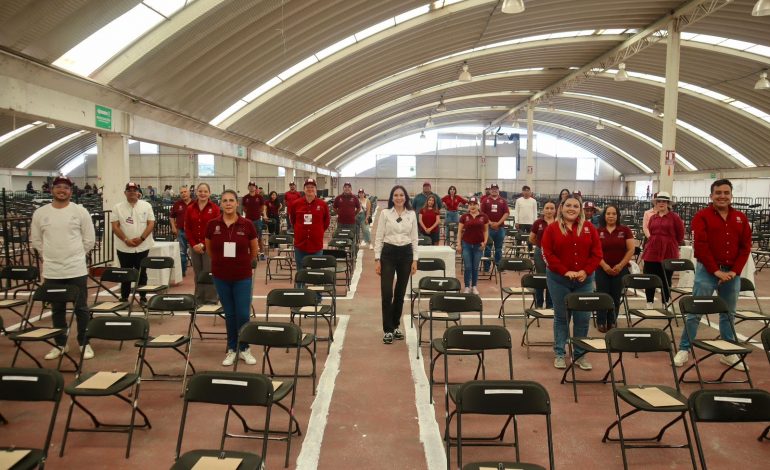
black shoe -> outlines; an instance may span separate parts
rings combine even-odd
[[[128,302],[128,299],[126,298],[121,297],[120,299],[119,297],[119,302],[126,303],[124,302]]]
[[[145,298],[140,298],[140,302],[139,300],[140,306],[145,307],[147,303],[147,299]]]
[[[386,344],[391,344],[393,341],[393,337],[394,337],[393,333],[387,332],[389,333],[385,333],[383,337],[383,343]]]
[[[396,328],[393,333],[393,338],[396,340],[402,340],[404,339],[404,335],[403,334],[399,328]]]

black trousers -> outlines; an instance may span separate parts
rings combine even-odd
[[[52,284],[67,285],[72,285],[76,286],[79,292],[74,311],[75,318],[77,325],[77,340],[79,345],[84,346],[86,328],[89,320],[89,311],[87,303],[88,298],[87,285],[88,277],[84,275],[80,277],[61,279],[45,279],[42,287],[46,287]],[[51,304],[53,327],[66,329],[67,325],[66,314],[66,303],[55,302]],[[61,334],[55,338],[56,344],[61,347],[65,346],[67,342],[67,334]]]
[[[413,257],[411,244],[402,246],[391,245],[386,243],[383,247],[380,260],[381,268],[382,321],[384,333],[392,332],[399,327],[403,309],[405,294],[411,272]],[[394,277],[396,278],[394,288]]]
[[[609,276],[600,266],[595,272],[595,280],[597,292],[608,293],[612,298],[615,305],[614,311],[601,311],[597,312],[597,324],[616,324],[623,287],[622,279],[625,275],[629,274],[629,270],[626,266],[617,276]]]
[[[668,286],[670,286],[672,281],[673,272],[669,272],[665,271],[661,262],[644,261],[643,273],[648,274],[655,274],[661,279],[663,286],[662,285],[663,297],[663,302],[667,303],[670,298],[670,294]],[[646,302],[654,302],[655,289],[645,289],[646,297]]]
[[[139,270],[141,261],[148,256],[150,250],[145,250],[145,251],[133,253],[118,251],[118,257],[121,267],[126,268],[133,268]],[[130,294],[131,284],[130,282],[121,283],[121,299],[128,299]],[[141,271],[138,286],[143,286],[147,284],[147,276],[146,271]],[[146,298],[146,294],[142,294],[141,298]]]

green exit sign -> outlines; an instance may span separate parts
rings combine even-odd
[[[98,128],[110,130],[112,129],[112,109],[106,106],[96,105],[95,108],[95,126]]]
[[[710,173],[710,178],[712,179],[716,179],[716,173],[712,173],[714,172]]]

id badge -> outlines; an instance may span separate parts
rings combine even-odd
[[[232,258],[236,257],[236,243],[234,242],[224,242],[224,249],[223,256],[226,257]]]
[[[309,214],[303,214],[304,216],[304,225],[312,225],[313,216],[312,213],[307,213]]]
[[[498,205],[496,204],[492,204],[491,207],[491,212],[497,212],[498,210]]]

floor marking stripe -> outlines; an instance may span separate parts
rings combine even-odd
[[[340,369],[341,356],[347,327],[350,315],[338,315],[339,322],[334,332],[334,339],[322,373],[318,383],[317,394],[311,406],[312,411],[297,461],[296,470],[317,470],[324,433],[327,424],[328,416],[336,379]]]

